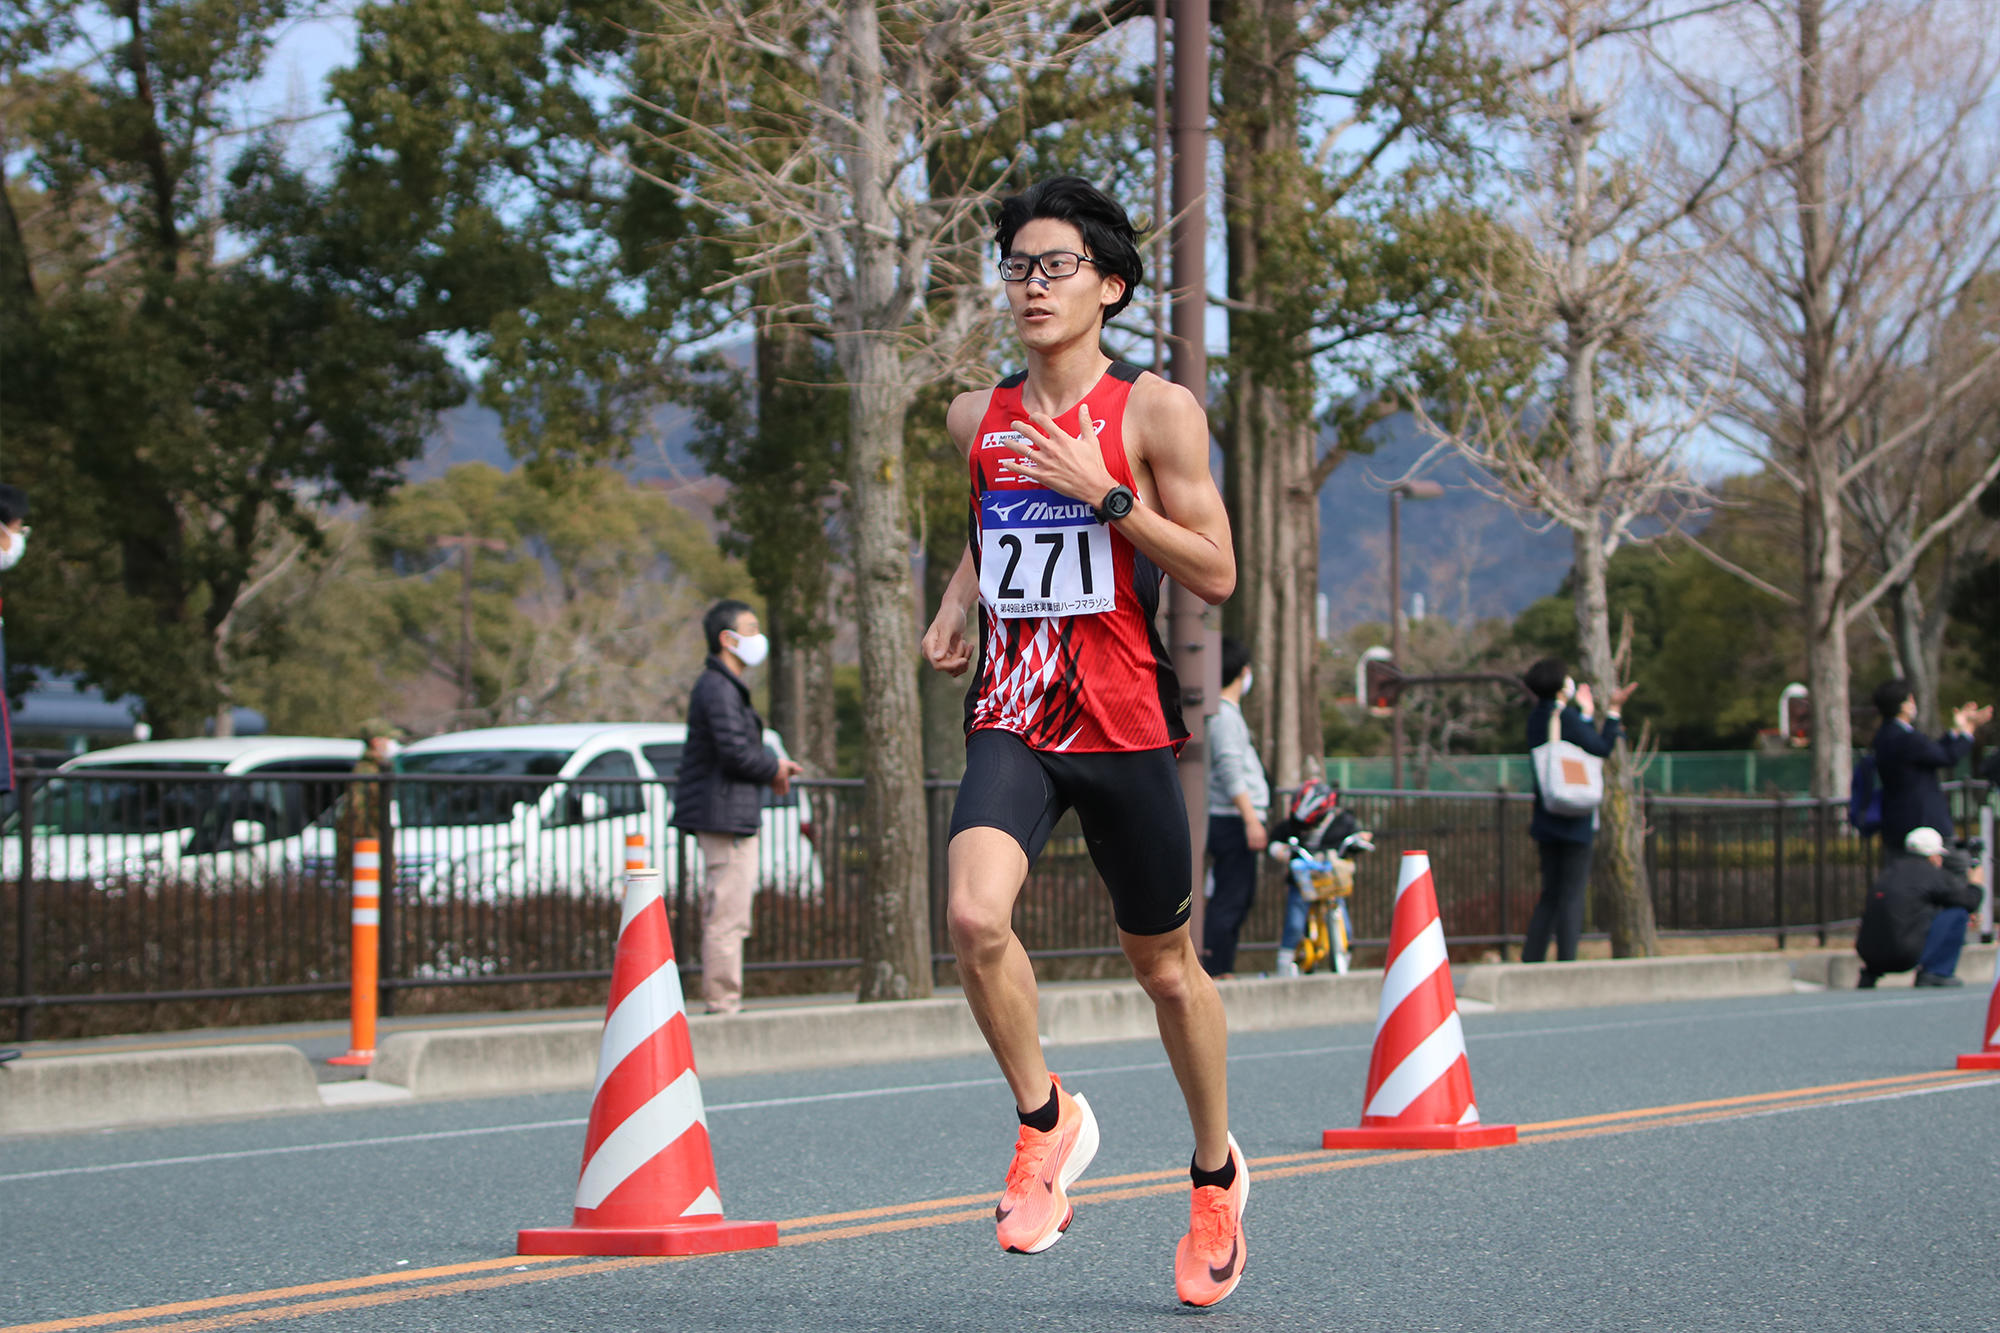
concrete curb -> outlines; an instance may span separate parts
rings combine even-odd
[[[696,1067],[709,1077],[834,1066],[865,1060],[939,1058],[985,1052],[984,1040],[964,1001],[954,998],[879,1005],[829,1006],[691,1017],[689,1026]],[[593,1086],[601,1022],[583,1021],[394,1033],[383,1040],[368,1079],[405,1088],[416,1097],[430,1098],[581,1089]],[[1234,980],[1219,985],[1232,1030],[1248,1031],[1367,1021],[1374,1017],[1382,973],[1374,971],[1279,980]],[[1152,1005],[1135,983],[1053,989],[1042,994],[1040,1027],[1044,1042],[1061,1045],[1149,1038],[1157,1033]]]
[[[1794,975],[1790,961],[1781,952],[1643,959],[1603,960],[1531,964],[1476,964],[1454,970],[1457,993],[1510,1011],[1606,1006],[1792,992]]]
[[[36,1133],[362,1103],[408,1096],[427,1099],[586,1089],[593,1085],[602,1023],[596,1019],[399,1031],[384,1037],[365,1086],[318,1085],[305,1054],[288,1045],[250,1045],[24,1059],[0,1068],[0,1134]],[[1623,1005],[1853,987],[1859,964],[1849,948],[1556,964],[1470,964],[1453,969],[1457,992],[1468,1008],[1523,1011]],[[689,1018],[696,1065],[707,1076],[781,1072],[878,1060],[942,1058],[984,1052],[984,1042],[963,999],[955,997],[890,1004],[822,1003]],[[1232,1030],[1240,1032],[1373,1022],[1383,973],[1372,971],[1282,979],[1238,979],[1218,983]],[[1157,1033],[1151,1004],[1134,982],[1048,986],[1041,995],[1040,1032],[1049,1045],[1149,1039]],[[1992,983],[1998,949],[1973,944],[1959,966],[1969,988]],[[1882,979],[1883,987],[1910,985],[1906,974]]]
[[[240,1115],[319,1107],[322,1103],[311,1064],[298,1048],[281,1045],[248,1045],[201,1049],[53,1057],[12,1062],[0,1068],[0,1134],[41,1133]]]
[[[1797,980],[1823,986],[1831,990],[1855,989],[1859,974],[1860,961],[1851,948],[1840,950],[1831,949],[1794,955]],[[1995,975],[1996,956],[2000,954],[2000,946],[1972,944],[1964,947],[1956,973],[1970,986],[1991,985]],[[1906,972],[1880,977],[1878,988],[1912,988],[1914,973]]]
[[[367,1073],[368,1080],[398,1086],[419,1097],[449,1097],[564,1090],[593,1085],[601,1021],[585,1021],[487,1026],[474,1029],[448,1029],[396,1032],[382,1039]]]

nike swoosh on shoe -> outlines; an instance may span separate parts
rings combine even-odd
[[[1224,1266],[1218,1267],[1211,1265],[1209,1269],[1210,1279],[1219,1283],[1228,1280],[1236,1271],[1240,1262],[1240,1241],[1233,1239],[1231,1253]]]

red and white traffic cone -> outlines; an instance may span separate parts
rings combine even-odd
[[[2000,964],[1996,964],[1996,977],[1984,1024],[1985,1039],[1983,1049],[1979,1052],[1959,1055],[1956,1067],[1961,1070],[2000,1070]]]
[[[694,1065],[682,992],[657,870],[643,869],[628,876],[609,1004],[572,1226],[519,1230],[519,1254],[688,1255],[776,1246],[778,1232],[774,1221],[724,1221],[702,1098]]]
[[[627,876],[635,872],[649,868],[646,836],[642,833],[630,833],[625,836],[625,856],[624,869]]]
[[[1496,1146],[1517,1142],[1516,1126],[1482,1124],[1476,1104],[1427,852],[1404,852],[1392,918],[1391,938],[1360,1128],[1323,1132],[1324,1149],[1454,1149]]]

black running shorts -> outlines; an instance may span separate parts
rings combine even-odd
[[[1191,846],[1183,792],[1171,747],[1142,751],[1068,754],[1030,749],[1016,734],[985,728],[968,735],[966,770],[958,788],[950,830],[953,837],[967,828],[992,827],[1013,836],[1033,866],[1061,815],[1076,809],[1092,862],[1108,886],[1118,927],[1129,935],[1164,935],[1188,921],[1191,908]]]

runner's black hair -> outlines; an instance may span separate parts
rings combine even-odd
[[[1009,255],[1015,234],[1030,220],[1045,219],[1070,223],[1080,231],[1088,256],[1101,273],[1112,273],[1124,279],[1126,289],[1117,301],[1103,310],[1104,323],[1117,316],[1131,302],[1144,276],[1137,232],[1124,208],[1090,183],[1076,176],[1062,176],[1043,181],[1001,201],[995,237],[1000,257]]]

